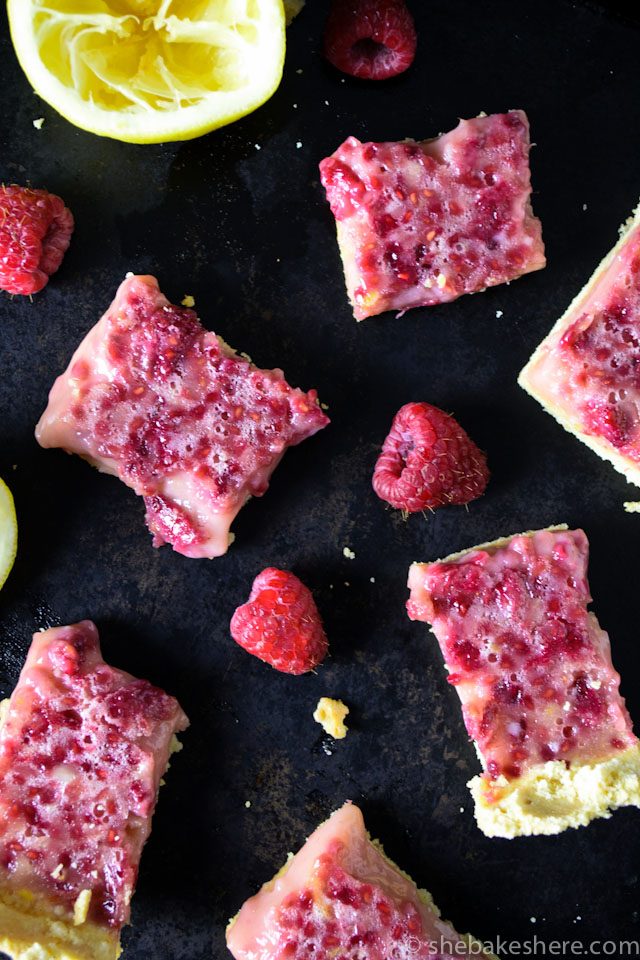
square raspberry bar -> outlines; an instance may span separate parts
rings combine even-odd
[[[369,960],[415,960],[480,957],[489,960],[492,956],[469,936],[460,935],[442,919],[430,895],[417,887],[413,881],[387,858],[378,842],[369,839],[360,809],[348,802],[316,829],[301,849],[261,891],[246,902],[227,928],[227,945],[235,960],[298,960],[333,958],[365,958]]]
[[[404,311],[413,307],[434,305],[505,282],[546,266],[540,221],[533,215],[530,202],[529,127],[525,112],[516,110],[462,121],[455,130],[431,140],[363,144],[352,136],[320,164],[321,179],[335,218],[348,295],[357,321],[390,310]]]
[[[640,365],[640,206],[621,229],[620,239],[535,352],[519,376],[519,384],[567,429],[627,477],[630,482],[640,486],[640,383],[637,376]]]
[[[584,532],[559,527],[514,536],[473,548],[432,563],[412,565],[409,574],[410,599],[407,604],[409,618],[430,623],[440,645],[449,674],[448,679],[458,692],[468,733],[474,741],[485,772],[470,782],[478,824],[485,835],[507,837],[535,834],[554,834],[610,815],[610,810],[625,805],[640,806],[640,747],[618,687],[620,679],[612,664],[608,636],[587,607],[591,599],[587,579],[588,542]]]
[[[91,621],[84,622],[36,633],[17,685],[9,701],[4,703],[0,740],[0,950],[16,960],[43,958],[65,960],[117,960],[121,928],[128,922],[142,848],[149,835],[159,787],[171,752],[179,748],[174,735],[189,724],[177,701],[159,689],[103,662],[96,627]]]
[[[49,397],[49,403],[35,431],[42,447],[61,447],[86,459],[103,472],[115,474],[145,500],[147,524],[154,536],[154,546],[170,543],[177,552],[192,558],[224,555],[232,539],[230,524],[250,496],[261,496],[267,489],[270,476],[287,449],[322,429],[329,421],[320,408],[315,390],[305,393],[288,385],[281,370],[261,370],[239,355],[212,332],[204,331],[194,311],[169,304],[152,276],[129,276],[121,285],[111,306],[78,347],[65,373],[56,380]]]

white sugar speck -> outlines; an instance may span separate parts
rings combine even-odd
[[[293,103],[293,108],[296,109],[297,109],[298,105],[297,103]]]
[[[461,806],[459,809],[460,813],[464,813],[465,809],[465,808]]]
[[[296,70],[296,73],[299,75],[303,74],[303,70],[304,69],[300,68]]]
[[[302,143],[301,141],[297,141],[296,144],[296,149],[301,149],[302,147]]]
[[[583,203],[582,208],[583,211],[586,211],[587,209],[588,208],[586,203]]]
[[[254,146],[257,151],[261,150],[261,145],[257,143],[255,143]]]
[[[44,116],[33,120],[33,125],[37,130],[41,130],[45,120]]]
[[[355,552],[348,547],[349,546],[344,546],[343,551],[343,556],[348,559],[354,560],[356,556]]]
[[[503,316],[503,311],[498,309],[497,311],[496,309],[496,318],[499,319]]]
[[[251,802],[252,801],[249,800],[245,801],[245,808],[247,808],[247,809],[251,807]]]
[[[373,577],[370,577],[370,581],[371,583],[375,583],[375,577],[371,576]]]
[[[530,920],[531,923],[535,923],[537,922],[536,917],[531,917]]]

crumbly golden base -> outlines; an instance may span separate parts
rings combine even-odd
[[[519,375],[518,384],[564,427],[603,459],[609,462],[633,484],[640,487],[640,466],[620,453],[604,439],[587,434],[574,412],[560,406],[539,393],[531,381],[530,372],[546,349],[557,341],[579,313],[581,305],[590,295],[592,290],[606,272],[626,240],[628,233],[640,223],[640,203],[631,216],[620,228],[620,238],[614,247],[601,262],[587,283],[572,301],[567,310],[555,324],[549,334],[539,345]]]
[[[26,891],[12,891],[0,889],[0,951],[5,953],[14,960],[117,960],[121,953],[118,931],[114,931],[90,922],[74,925],[73,918],[66,915],[61,909]]]
[[[603,760],[566,766],[562,761],[554,760],[534,767],[516,781],[497,781],[489,786],[491,798],[487,798],[488,783],[477,775],[468,784],[475,802],[475,814],[478,825],[484,834],[490,837],[512,838],[521,836],[558,834],[566,829],[584,826],[596,818],[609,818],[614,809],[625,806],[640,807],[640,743],[620,753]]]

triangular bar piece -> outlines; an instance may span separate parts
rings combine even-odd
[[[358,806],[347,803],[316,829],[301,849],[261,891],[246,902],[227,929],[227,944],[235,960],[307,960],[311,957],[379,960],[421,960],[451,957],[490,957],[472,937],[460,935],[442,919],[430,895],[417,887],[409,877],[387,858],[380,844],[370,839]]]
[[[519,384],[566,428],[635,484],[640,486],[640,390],[638,376],[640,365],[640,206],[621,231],[621,238],[538,348],[520,374]]]

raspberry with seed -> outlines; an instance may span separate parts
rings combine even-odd
[[[298,675],[312,670],[322,662],[328,650],[328,644],[321,619],[311,592],[293,573],[273,568],[267,568],[260,573],[254,581],[248,602],[236,609],[231,621],[231,634],[234,640],[247,651],[282,672]]]
[[[57,271],[68,248],[74,225],[74,217],[59,197],[39,189],[34,190],[17,185],[2,186],[0,188],[0,289],[12,294],[30,295],[39,292],[46,285],[51,274]]]
[[[365,79],[385,79],[402,73],[412,64],[415,55],[417,40],[414,22],[411,14],[403,0],[333,0],[325,29],[324,52],[327,59],[337,68],[346,74]]]
[[[395,416],[373,473],[373,487],[378,496],[395,508],[412,513],[449,504],[465,504],[481,496],[487,485],[489,474],[485,456],[453,417],[427,403],[409,403],[402,407]]]

